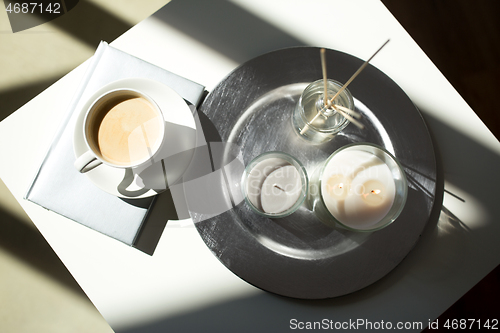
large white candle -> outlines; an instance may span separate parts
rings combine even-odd
[[[321,195],[327,209],[338,221],[347,226],[357,229],[368,229],[383,219],[392,207],[396,194],[395,182],[388,166],[378,157],[368,152],[355,150],[346,150],[338,153],[330,159],[321,176]]]

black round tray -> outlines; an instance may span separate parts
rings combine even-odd
[[[235,208],[211,218],[196,216],[195,225],[204,242],[225,266],[242,279],[264,290],[291,297],[310,299],[330,298],[350,293],[372,284],[392,270],[413,248],[429,218],[436,192],[436,159],[429,132],[419,112],[401,88],[381,71],[370,65],[348,86],[354,97],[356,110],[362,114],[365,129],[361,130],[351,124],[330,142],[315,146],[300,139],[291,128],[291,113],[301,93],[307,84],[322,77],[319,47],[298,47],[271,52],[251,60],[234,70],[208,95],[199,110],[212,123],[221,141],[234,143],[231,148],[238,147],[238,155],[245,165],[256,156],[267,151],[281,151],[291,154],[304,164],[310,177],[316,166],[338,148],[351,142],[370,142],[383,146],[395,156],[404,167],[409,183],[408,199],[403,211],[397,220],[387,228],[371,233],[357,233],[328,227],[321,223],[305,205],[287,218],[273,220],[257,215],[243,202],[236,202]],[[327,49],[328,77],[344,83],[363,64],[362,60],[341,52]]]

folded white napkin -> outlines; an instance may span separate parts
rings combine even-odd
[[[154,197],[145,199],[127,201],[107,193],[97,187],[85,176],[76,171],[73,165],[75,158],[73,150],[73,139],[75,124],[79,110],[85,101],[103,86],[117,80],[134,77],[140,77],[155,80],[168,85],[187,101],[197,106],[204,92],[204,87],[198,84],[111,47],[106,42],[101,42],[78,89],[65,119],[25,196],[26,199],[55,212],[129,245],[133,245],[150,208],[154,202]]]

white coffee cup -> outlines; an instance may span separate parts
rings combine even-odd
[[[146,94],[134,89],[123,88],[108,91],[97,98],[87,110],[83,124],[83,136],[88,150],[77,158],[73,165],[79,172],[85,173],[103,164],[113,167],[123,169],[140,167],[153,162],[156,156],[166,141],[164,117],[160,108],[154,100]]]

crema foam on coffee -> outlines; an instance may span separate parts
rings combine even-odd
[[[129,96],[121,96],[103,104],[94,118],[94,122],[91,126],[92,130],[92,140],[103,159],[113,164],[126,166],[136,164],[152,156],[160,140],[161,129],[160,131],[161,121],[160,116],[153,105],[147,100],[141,97]]]

